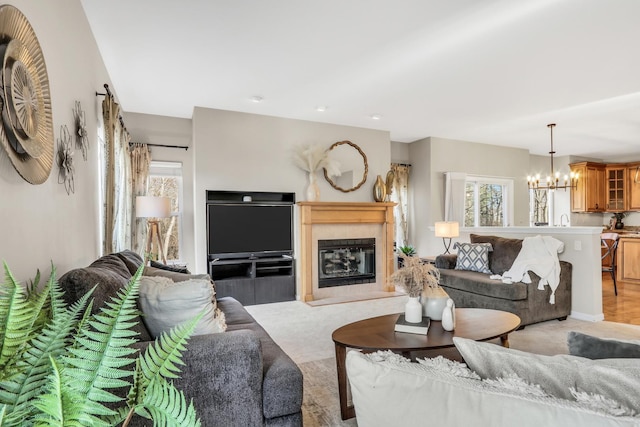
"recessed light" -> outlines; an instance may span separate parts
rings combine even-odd
[[[259,103],[263,101],[263,97],[261,96],[254,96],[251,98],[252,102],[257,103]]]
[[[317,106],[316,109],[316,111],[321,112],[323,112],[327,110],[329,108],[326,106]]]
[[[379,120],[383,117],[379,114],[373,114],[369,117],[372,119],[375,120]]]

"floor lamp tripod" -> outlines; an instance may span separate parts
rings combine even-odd
[[[170,216],[171,199],[166,197],[142,196],[136,196],[136,218],[151,218],[147,220],[148,226],[147,243],[146,247],[145,258],[151,260],[151,253],[153,245],[153,241],[155,238],[159,252],[159,259],[161,258],[164,264],[168,264],[167,263],[162,241],[162,236],[160,228],[160,220],[157,218],[166,218]]]

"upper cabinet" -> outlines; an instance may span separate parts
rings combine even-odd
[[[606,200],[606,212],[622,212],[628,210],[628,204],[626,194],[626,165],[607,165],[605,172],[605,180],[606,188],[605,192]]]
[[[640,211],[640,162],[617,164],[607,164],[592,162],[578,162],[570,165],[572,172],[578,176],[577,188],[572,190],[571,199],[571,212],[611,212]]]
[[[578,177],[577,184],[577,188],[573,189],[571,193],[571,208],[572,212],[604,212],[606,204],[605,199],[605,173],[606,165],[592,162],[578,162],[570,165],[572,174]]]
[[[626,179],[627,191],[627,199],[628,203],[627,210],[632,211],[640,211],[640,162],[627,164],[626,173],[627,181]]]

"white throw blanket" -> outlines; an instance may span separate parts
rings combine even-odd
[[[531,283],[531,279],[527,271],[532,271],[541,278],[538,285],[538,290],[544,290],[544,286],[548,285],[552,291],[549,302],[555,305],[555,293],[560,281],[560,266],[557,254],[563,252],[564,248],[564,243],[550,236],[538,236],[532,237],[526,237],[523,241],[521,250],[510,269],[502,275],[502,282],[507,283],[518,282]]]

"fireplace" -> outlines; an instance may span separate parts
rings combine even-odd
[[[299,291],[301,300],[307,302],[326,300],[340,301],[357,300],[375,295],[391,293],[395,294],[395,289],[386,279],[395,270],[393,247],[393,236],[394,232],[393,211],[395,203],[375,202],[299,202],[301,231],[299,274],[300,272]],[[318,241],[333,239],[337,240],[370,239],[375,240],[375,280],[367,278],[367,283],[357,283],[346,285],[323,287],[318,286],[321,267]]]
[[[375,238],[366,238],[362,239],[340,239],[318,240],[318,288],[368,283],[375,283],[376,279],[375,250]]]

